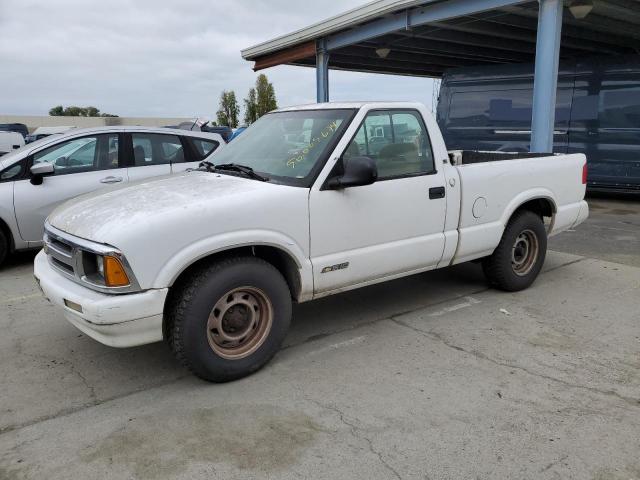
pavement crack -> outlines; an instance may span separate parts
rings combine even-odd
[[[373,444],[373,441],[362,432],[362,429],[352,422],[347,419],[345,414],[337,407],[333,405],[326,405],[312,398],[307,398],[307,400],[321,408],[327,410],[334,412],[338,417],[341,423],[348,427],[352,436],[357,439],[363,441],[367,444],[369,451],[378,458],[381,464],[397,479],[402,480],[402,478],[398,471],[389,464],[384,458],[381,452],[376,449]]]
[[[448,298],[429,304],[398,312],[379,318],[374,319],[366,322],[362,322],[342,329],[338,329],[313,335],[295,343],[285,345],[279,350],[282,351],[301,346],[305,344],[324,339],[331,336],[357,330],[369,326],[398,317],[406,315],[427,308],[431,308],[457,300],[476,295],[489,291],[492,287],[487,287],[475,291]]]
[[[88,379],[77,369],[75,364],[72,361],[53,357],[36,353],[26,352],[21,340],[19,338],[14,345],[19,355],[27,356],[36,360],[43,361],[46,363],[52,362],[56,365],[66,367],[71,374],[77,377],[88,391],[90,400],[89,405],[94,405],[100,403],[96,393],[95,387],[89,383]]]
[[[50,420],[75,414],[87,409],[99,406],[149,390],[172,384],[191,376],[191,374],[185,374],[171,380],[99,400],[95,399],[80,405],[60,410],[52,414],[42,416],[20,423],[0,427],[0,436],[15,431]],[[350,327],[315,335],[299,342],[282,347],[281,351],[296,347],[334,335],[356,330],[371,325],[390,320],[398,324],[414,330],[425,336],[443,341],[443,339],[413,327],[398,320],[398,317],[426,308],[430,308],[468,296],[477,295],[489,291],[492,287],[487,287],[425,305],[420,306],[367,322],[357,324]],[[541,272],[541,275],[588,259],[586,256],[565,263]],[[46,358],[36,354],[25,352],[20,339],[18,339],[15,346],[19,355],[27,355],[36,358]],[[614,392],[608,393],[622,399],[627,402],[631,402],[636,406],[640,405],[640,401],[620,396]],[[467,351],[461,347],[444,343],[451,348],[477,356],[482,354]],[[504,364],[504,366],[525,371],[525,368]],[[567,384],[573,387],[590,389],[600,393],[604,393],[599,390]],[[548,377],[552,381],[563,383],[563,381],[554,378]],[[485,356],[486,361],[498,362]],[[543,376],[532,372],[526,372],[532,375]],[[83,383],[87,385],[86,378]]]
[[[96,393],[95,387],[89,383],[88,379],[77,369],[75,365],[71,362],[64,361],[63,364],[67,365],[71,373],[78,377],[88,391],[91,402],[96,403],[94,404],[100,403]]]
[[[282,351],[297,347],[305,344],[324,339],[330,336],[360,329],[361,328],[406,315],[422,309],[431,308],[457,300],[472,296],[481,294],[493,289],[490,285],[473,291],[440,300],[436,302],[393,313],[390,315],[368,321],[347,327],[342,329],[338,329],[313,335],[296,343],[285,345],[279,350]],[[540,273],[542,275],[559,269],[568,266],[590,259],[586,257],[582,257],[550,268]]]
[[[559,269],[565,267],[582,262],[590,259],[586,257],[580,257],[582,258],[575,259],[547,269],[540,273],[542,275]]]
[[[576,384],[551,376],[530,370],[528,368],[515,364],[507,362],[502,362],[490,357],[483,353],[476,350],[470,350],[454,344],[450,342],[443,336],[433,331],[426,331],[413,326],[396,318],[392,317],[390,320],[399,325],[409,329],[429,339],[438,341],[447,347],[467,354],[502,367],[517,370],[536,377],[560,384],[569,388],[580,389],[607,396],[616,398],[634,407],[640,407],[640,399],[624,396],[612,390],[605,390],[589,386]]]
[[[192,376],[191,374],[184,374],[170,380],[142,388],[99,400],[87,402],[77,406],[64,409],[49,415],[44,415],[21,423],[0,427],[0,436],[51,420],[68,416],[95,407],[101,406],[117,400],[125,398],[144,392],[176,383]]]
[[[567,459],[568,459],[569,455],[565,455],[560,458],[550,463],[540,470],[540,473],[543,473],[549,470],[555,466],[563,462]]]

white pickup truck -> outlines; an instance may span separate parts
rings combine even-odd
[[[266,115],[197,170],[123,186],[107,192],[77,198],[60,207],[47,219],[44,249],[35,258],[35,275],[47,299],[61,307],[70,323],[103,344],[124,348],[167,339],[179,359],[197,376],[212,381],[229,381],[254,372],[270,360],[287,334],[294,302],[303,302],[371,284],[480,258],[489,283],[511,292],[529,287],[538,275],[545,258],[548,236],[576,226],[589,216],[585,200],[586,162],[584,155],[517,155],[475,152],[448,153],[437,124],[423,105],[415,103],[329,103],[284,109]]]

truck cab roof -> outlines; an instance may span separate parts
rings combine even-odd
[[[284,107],[274,111],[277,112],[303,110],[341,109],[359,109],[363,108],[372,109],[401,108],[412,109],[417,109],[424,108],[424,104],[419,102],[379,101],[374,102],[368,101],[363,101],[357,102],[353,102],[331,102],[316,104],[317,103],[285,107]]]

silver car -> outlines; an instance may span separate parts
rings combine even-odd
[[[200,162],[226,144],[219,134],[161,128],[116,126],[72,130],[62,135],[51,136],[27,145],[0,158],[0,265],[10,252],[40,247],[42,243],[44,221],[56,206],[73,197],[99,189],[147,178],[174,173],[197,167]]]

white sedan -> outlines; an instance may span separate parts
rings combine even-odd
[[[8,254],[14,251],[41,247],[42,243],[44,221],[56,206],[73,197],[112,185],[123,184],[137,180],[174,173],[197,167],[200,162],[226,144],[219,134],[161,128],[115,126],[84,129],[74,129],[64,134],[45,138],[30,144],[0,158],[0,265]]]

